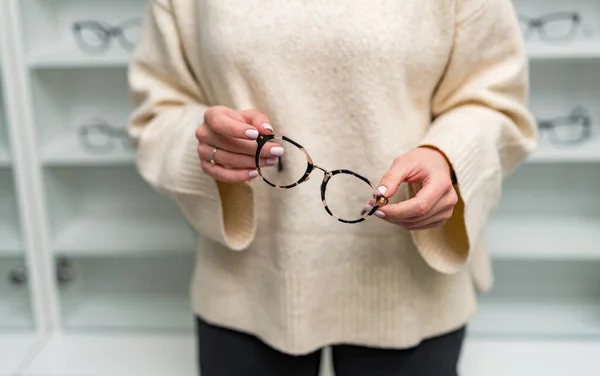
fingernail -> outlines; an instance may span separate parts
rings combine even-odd
[[[273,128],[270,124],[266,123],[264,123],[262,124],[263,128],[270,130],[272,132],[274,132]]]
[[[259,134],[258,130],[254,129],[249,129],[245,131],[245,135],[250,139],[257,139],[259,135]]]
[[[382,195],[386,195],[384,194],[387,192],[387,188],[384,186],[380,186],[379,185],[378,190]]]
[[[278,158],[276,157],[270,157],[272,158],[267,158],[266,162],[270,165],[274,165],[278,163]]]
[[[373,206],[369,204],[367,204],[364,206],[364,210],[367,212],[370,212],[372,210]]]
[[[284,153],[284,148],[282,147],[274,147],[270,150],[270,154],[274,156],[282,156]]]
[[[257,170],[250,170],[252,171],[248,171],[250,172],[248,173],[250,177],[257,177],[259,174]]]
[[[374,214],[378,217],[380,218],[384,218],[385,217],[385,213],[382,212],[382,211],[377,210]]]

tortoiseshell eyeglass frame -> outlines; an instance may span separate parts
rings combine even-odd
[[[387,204],[389,200],[380,193],[370,180],[352,171],[344,169],[331,170],[327,170],[313,163],[312,159],[304,147],[286,136],[273,134],[258,136],[257,141],[258,145],[255,156],[255,162],[258,173],[267,184],[275,188],[288,189],[295,187],[308,180],[311,174],[315,169],[320,170],[324,173],[324,177],[320,187],[322,204],[327,213],[341,222],[351,224],[365,221],[367,217],[372,216],[378,208]],[[333,176],[340,174],[347,174],[355,177],[361,180],[367,184],[372,188],[375,202],[372,209],[367,212],[363,210],[359,218],[354,220],[349,220],[339,217],[332,213],[327,204],[325,196],[327,186]],[[307,165],[304,175],[297,181],[288,185],[278,185],[271,182],[263,175],[260,165],[260,154],[262,149],[268,142],[275,140],[280,140],[285,141],[293,145],[302,151],[306,157]],[[283,164],[282,157],[280,157],[279,171],[283,170]]]

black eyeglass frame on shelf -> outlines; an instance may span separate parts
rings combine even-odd
[[[116,128],[103,119],[99,118],[94,118],[85,124],[79,127],[78,134],[80,143],[87,152],[94,153],[107,153],[113,151],[116,145],[117,139],[121,139],[122,143],[126,150],[132,150],[133,148],[131,141],[126,130]],[[108,141],[101,145],[95,144],[89,140],[90,135],[95,132],[100,134],[108,140],[112,140],[113,141]]]
[[[368,179],[361,175],[346,169],[328,170],[315,164],[309,154],[303,146],[286,136],[273,134],[259,136],[256,141],[258,145],[255,156],[255,164],[258,172],[264,182],[275,188],[286,189],[290,189],[308,181],[312,172],[316,170],[320,170],[325,174],[320,188],[322,204],[327,213],[341,222],[351,224],[363,222],[368,217],[373,215],[377,209],[387,204],[389,200],[380,193],[375,185]],[[336,216],[329,208],[326,201],[326,190],[331,178],[339,174],[346,174],[354,177],[369,185],[373,192],[375,203],[370,211],[366,212],[362,212],[359,219],[349,220]],[[273,142],[275,140],[280,140],[285,141],[293,145],[300,150],[301,150],[306,158],[307,166],[303,176],[297,181],[291,184],[285,185],[278,185],[268,180],[264,175],[260,166],[260,156],[262,148],[269,142]],[[283,164],[279,164],[279,172],[284,169]]]
[[[111,38],[117,39],[122,48],[129,51],[133,50],[138,42],[127,39],[126,32],[129,28],[141,26],[141,18],[130,18],[114,26],[111,25],[106,22],[97,20],[83,20],[77,21],[72,24],[72,30],[80,47],[86,51],[97,52],[102,52],[108,49],[110,45]],[[86,30],[91,31],[98,35],[101,42],[97,46],[86,41],[82,32]]]
[[[582,17],[580,13],[571,11],[563,11],[557,12],[549,13],[539,17],[530,17],[522,14],[518,15],[519,20],[524,28],[524,39],[530,39],[536,31],[543,41],[570,41],[574,39],[582,25]],[[565,21],[570,21],[571,23],[570,27],[567,33],[558,37],[551,37],[545,29],[554,22],[563,22]]]
[[[592,129],[592,121],[591,116],[588,110],[581,106],[576,106],[568,115],[545,119],[537,119],[538,128],[540,131],[540,137],[544,132],[549,132],[551,141],[556,144],[578,144],[587,140],[591,137]],[[563,126],[573,127],[577,126],[581,127],[581,135],[574,139],[566,140],[562,140],[557,136],[556,129]]]

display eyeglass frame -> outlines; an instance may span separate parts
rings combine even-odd
[[[125,150],[131,153],[134,151],[134,147],[125,128],[119,128],[110,124],[108,121],[100,117],[93,117],[78,127],[78,139],[83,149],[92,154],[104,154],[109,153],[115,150],[116,143],[120,142]]]
[[[558,11],[543,14],[535,17],[522,14],[518,14],[518,19],[522,30],[523,36],[526,41],[531,41],[536,34],[543,42],[550,43],[560,43],[573,42],[581,35],[590,38],[595,34],[584,24],[582,13],[575,11]],[[552,31],[553,27],[557,30],[559,26],[566,26],[565,23],[569,24],[565,32],[559,33],[555,29],[553,35]]]
[[[132,17],[115,25],[113,25],[105,21],[93,19],[84,19],[74,22],[71,27],[77,43],[81,50],[87,53],[101,53],[106,51],[110,47],[112,39],[116,39],[121,47],[127,51],[132,51],[137,44],[137,40],[130,40],[127,33],[131,30],[141,28],[142,19],[138,17]]]
[[[551,142],[558,145],[571,145],[580,144],[590,139],[592,135],[592,118],[590,113],[584,106],[577,106],[566,115],[544,119],[538,118],[537,121],[541,136],[548,134]],[[569,132],[568,135],[564,132]]]

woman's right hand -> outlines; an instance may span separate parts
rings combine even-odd
[[[196,131],[196,137],[199,143],[198,148],[198,153],[203,171],[218,181],[229,183],[241,183],[252,179],[259,175],[255,163],[255,153],[258,146],[256,140],[260,134],[271,134],[273,130],[266,115],[253,110],[240,111],[221,106],[215,106],[208,109],[204,115],[204,122]],[[277,165],[279,156],[283,155],[284,149],[276,143],[269,143],[261,149],[260,167]],[[210,163],[214,149],[218,150],[214,154],[214,164]]]

